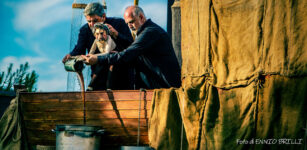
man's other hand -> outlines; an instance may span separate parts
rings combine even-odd
[[[72,56],[69,54],[67,54],[67,56],[66,54],[62,60],[63,64],[64,63]]]
[[[106,24],[109,29],[110,33],[111,36],[116,39],[118,35],[118,31],[111,26],[110,24]]]
[[[84,58],[84,63],[87,65],[92,65],[97,64],[98,60],[98,57],[97,56],[92,54],[87,54],[89,55],[84,56],[86,55],[81,55],[82,58]]]

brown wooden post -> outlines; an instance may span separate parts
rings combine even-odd
[[[139,0],[134,0],[134,5],[136,5],[137,7]]]
[[[180,0],[176,0],[172,6],[172,42],[174,49],[176,55],[179,63],[181,67],[182,62],[181,49],[181,15]]]
[[[166,29],[168,34],[170,37],[171,39],[172,37],[172,12],[171,8],[172,10],[172,5],[174,2],[174,0],[168,0],[167,5],[167,29]]]

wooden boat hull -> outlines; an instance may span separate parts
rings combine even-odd
[[[106,132],[101,143],[103,146],[136,145],[139,136],[139,145],[148,145],[148,121],[150,114],[151,102],[153,91],[142,91],[133,90],[129,91],[113,91],[108,92],[104,91],[90,92],[85,92],[85,118],[84,116],[83,101],[80,92],[63,92],[41,93],[21,93],[20,96],[22,116],[24,121],[25,133],[28,142],[30,146],[41,145],[55,145],[56,135],[50,130],[55,129],[55,125],[76,124],[83,124],[85,119],[87,125],[101,126]]]

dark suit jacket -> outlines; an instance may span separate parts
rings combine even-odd
[[[136,69],[137,81],[139,87],[152,89],[155,88],[159,88],[180,87],[181,83],[181,70],[173,49],[172,44],[168,35],[163,29],[149,19],[148,19],[137,32],[137,37],[133,43],[126,49],[118,53],[112,54],[108,54],[98,57],[99,64],[112,64],[133,63]]]

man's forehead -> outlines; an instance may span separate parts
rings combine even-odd
[[[98,28],[94,31],[97,33],[101,33],[105,32],[105,30]]]
[[[125,15],[127,13],[128,14],[132,14],[134,12],[135,8],[134,6],[132,6],[128,7],[125,11]]]
[[[134,18],[132,11],[126,11],[124,14],[124,18]]]
[[[96,15],[90,15],[92,16],[87,15],[86,18],[87,20],[94,19],[99,19],[102,18]]]
[[[124,17],[125,22],[128,23],[129,23],[135,20],[135,18],[131,16],[126,16],[128,17]]]

